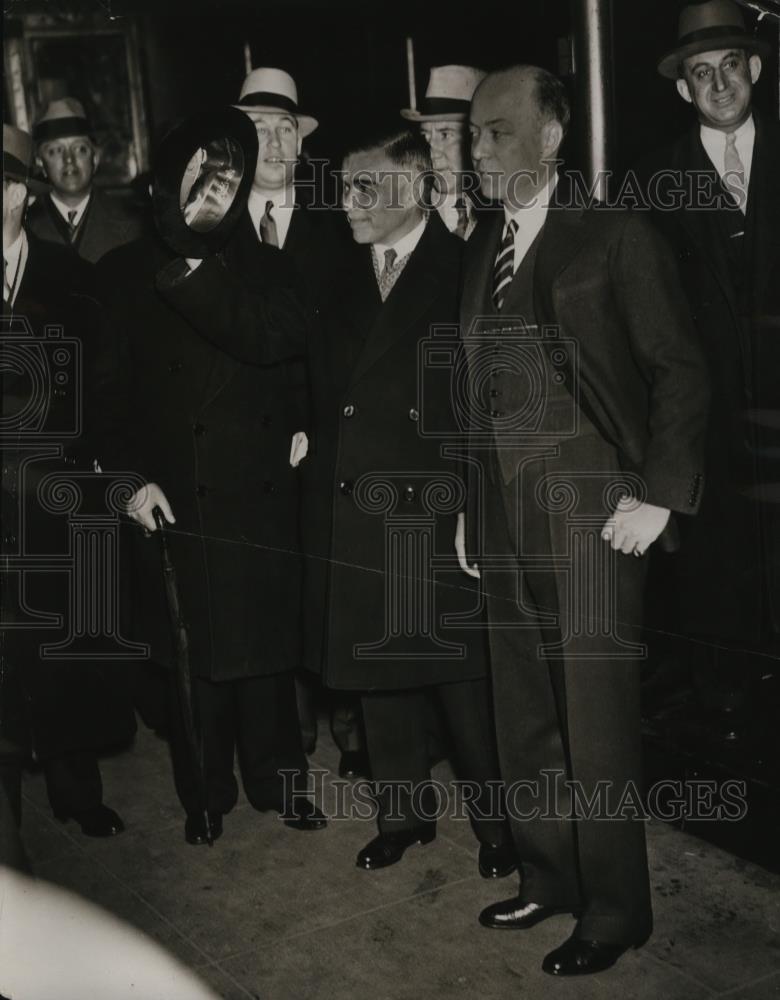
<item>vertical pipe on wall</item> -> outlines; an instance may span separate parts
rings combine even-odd
[[[599,199],[606,200],[608,183],[607,171],[614,168],[615,126],[613,83],[612,24],[612,0],[572,0],[574,8],[574,65],[576,118],[581,138],[581,157],[589,187]]]

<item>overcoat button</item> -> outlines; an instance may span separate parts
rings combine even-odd
[[[415,490],[411,485],[407,485],[404,490],[403,497],[406,502],[412,502],[416,499],[417,495]]]
[[[198,484],[196,487],[196,495],[201,498],[206,496],[208,493],[208,488],[203,484]]]
[[[415,422],[419,421],[419,412],[413,408],[409,410],[408,416],[411,421]]]
[[[353,484],[350,480],[346,480],[340,482],[338,487],[341,493],[346,496],[350,495],[353,491]]]
[[[349,418],[353,416],[355,412],[355,407],[351,404],[349,404],[344,407],[343,411],[343,415],[345,418]]]

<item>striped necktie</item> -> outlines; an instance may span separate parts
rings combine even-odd
[[[457,214],[457,223],[454,232],[461,239],[465,240],[467,235],[469,222],[467,209],[465,201],[463,197],[458,197],[455,203],[455,207]]]
[[[747,192],[745,168],[736,146],[736,132],[727,132],[726,137],[726,143],[724,153],[724,185],[737,202],[741,211],[746,213]]]
[[[77,213],[77,210],[68,210],[67,215],[67,221],[69,232],[70,241],[73,242],[78,228],[75,221]]]
[[[509,220],[505,227],[504,235],[495,260],[493,274],[492,300],[497,311],[501,311],[507,287],[510,283],[514,275],[514,240],[518,227],[516,220]]]

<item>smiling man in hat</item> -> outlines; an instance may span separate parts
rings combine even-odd
[[[96,412],[101,380],[97,365],[98,345],[102,333],[100,308],[93,294],[92,267],[62,247],[41,240],[26,232],[25,211],[29,192],[44,196],[48,186],[34,175],[34,149],[31,137],[20,129],[3,124],[3,189],[4,321],[0,341],[3,350],[2,381],[3,436],[2,501],[3,518],[2,555],[17,559],[26,556],[45,560],[48,554],[68,551],[67,522],[44,508],[38,487],[46,475],[67,476],[89,474],[96,454],[95,433],[104,415]],[[129,740],[136,727],[121,665],[45,659],[39,647],[54,635],[29,626],[30,609],[64,618],[68,614],[69,596],[62,573],[25,574],[23,580],[3,582],[1,619],[6,630],[0,688],[0,758],[6,755],[9,742],[20,746],[31,743],[44,770],[50,803],[57,819],[75,819],[86,836],[111,836],[124,830],[121,818],[103,803],[97,750]],[[46,330],[52,324],[65,330],[60,356],[67,355],[73,337],[79,340],[81,362],[74,379],[61,382],[66,388],[48,392],[42,432],[31,437],[23,415],[35,411],[36,380],[30,377],[41,363],[47,375],[51,358]],[[18,815],[21,806],[18,774],[10,779],[9,795]],[[72,425],[74,404],[81,414],[79,435],[57,434]],[[25,322],[29,327],[37,347],[25,345]],[[78,399],[68,392],[68,381],[83,389]]]
[[[100,152],[94,140],[92,128],[81,103],[70,96],[50,101],[33,128],[33,137],[36,144],[38,160],[51,186],[51,191],[32,206],[28,215],[28,227],[40,238],[72,247],[80,256],[94,263],[113,248],[136,239],[141,235],[142,225],[140,218],[117,200],[94,187],[94,179],[100,160]]]
[[[432,67],[425,97],[419,109],[403,109],[400,114],[407,120],[419,123],[421,133],[430,146],[432,165],[436,175],[432,195],[433,203],[447,228],[464,240],[470,236],[476,224],[474,204],[468,193],[466,166],[467,158],[467,137],[466,126],[470,102],[474,92],[485,75],[484,71],[473,67],[460,65]]]
[[[780,350],[776,331],[780,314],[780,125],[754,108],[753,95],[769,46],[746,27],[741,8],[731,0],[713,0],[681,9],[676,45],[657,64],[660,75],[675,82],[680,97],[691,105],[697,120],[686,134],[643,164],[657,223],[677,249],[683,281],[710,366],[714,395],[708,430],[708,484],[699,517],[686,523],[687,534],[675,561],[678,625],[692,640],[677,652],[683,662],[694,665],[694,681],[704,707],[714,711],[713,722],[730,741],[740,736],[740,712],[747,706],[751,686],[757,695],[762,653],[772,648],[780,636],[780,531],[776,504],[770,504],[766,487],[780,478],[777,467],[770,467],[772,453],[777,454],[777,426],[780,409]],[[667,190],[663,178],[678,191]]]

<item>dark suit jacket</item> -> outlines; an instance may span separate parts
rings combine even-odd
[[[780,441],[767,415],[780,412],[780,339],[777,334],[780,308],[780,125],[755,115],[756,132],[743,241],[744,264],[738,276],[729,260],[728,249],[714,212],[697,206],[722,192],[720,180],[703,147],[698,124],[669,147],[653,153],[637,169],[651,203],[677,207],[654,211],[651,218],[676,249],[680,275],[712,376],[713,398],[707,434],[707,488],[700,517],[686,526],[686,536],[677,567],[682,582],[679,599],[685,627],[745,642],[757,641],[769,601],[774,603],[774,614],[780,628],[780,531],[770,509],[751,500],[769,483],[780,481],[779,464],[770,465]],[[754,422],[745,418],[752,412],[760,417]]]
[[[534,275],[534,308],[539,326],[557,327],[556,337],[576,343],[577,371],[567,361],[562,370],[573,396],[607,441],[615,445],[623,468],[643,478],[648,502],[690,515],[698,510],[703,479],[703,448],[709,392],[705,366],[669,248],[645,219],[621,210],[567,208],[566,182],[559,182],[555,207],[551,207],[541,236]],[[473,359],[476,343],[472,331],[492,283],[493,264],[501,237],[504,213],[481,225],[467,244],[461,322],[467,354]],[[505,315],[512,313],[512,285],[502,308]],[[555,338],[548,342],[550,353],[554,352]]]
[[[289,262],[276,250],[261,246],[250,232],[248,240],[237,234],[217,257],[206,260],[189,277],[161,245],[147,239],[113,251],[99,265],[101,284],[110,297],[110,317],[117,339],[118,393],[125,399],[129,436],[119,435],[114,460],[162,486],[178,521],[171,533],[171,549],[178,576],[194,672],[216,680],[274,673],[299,665],[300,560],[298,534],[298,476],[289,464],[291,436],[299,427],[287,358],[303,355],[307,314]],[[138,585],[134,605],[137,639],[152,643],[153,658],[165,664],[173,659],[156,543],[134,528]]]
[[[100,364],[103,329],[92,267],[65,249],[29,236],[29,254],[12,311],[5,306],[0,346],[3,350],[2,401],[4,419],[2,478],[2,554],[41,560],[46,571],[46,556],[66,557],[71,547],[68,517],[47,508],[39,491],[47,476],[60,477],[60,501],[68,496],[67,480],[75,474],[84,499],[78,511],[93,511],[94,494],[102,498],[104,487],[90,474],[99,450],[97,428],[104,419],[103,403],[108,389],[108,373]],[[29,729],[37,753],[42,759],[79,749],[98,748],[129,739],[135,728],[127,673],[122,663],[78,662],[40,658],[39,646],[63,641],[68,633],[72,581],[67,574],[50,566],[48,571],[6,575],[2,589],[2,622],[24,622],[26,628],[6,630],[2,684],[0,728],[17,729],[17,740]],[[17,670],[25,705],[13,707],[13,671]],[[42,615],[62,618],[60,627],[36,627]],[[16,436],[24,413],[24,438]],[[105,587],[118,586],[118,580],[106,580]]]
[[[134,212],[117,198],[113,198],[100,189],[93,188],[91,197],[79,226],[75,240],[71,243],[67,225],[47,194],[30,206],[27,219],[28,229],[41,239],[71,247],[84,259],[94,263],[101,259],[110,250],[141,237],[144,228],[140,215]]]
[[[426,382],[424,352],[437,324],[455,328],[462,243],[434,215],[385,303],[381,302],[368,246],[355,246],[330,303],[324,306],[322,329],[310,338],[308,356],[313,402],[310,455],[303,463],[306,645],[306,667],[322,674],[330,687],[350,689],[401,689],[483,676],[482,635],[445,626],[442,615],[475,610],[479,599],[454,562],[455,515],[465,501],[457,458],[444,456],[441,449],[449,441],[455,455],[457,428],[450,395],[451,366],[442,381]],[[393,570],[387,533],[394,517],[401,527],[413,521],[432,533],[430,555],[449,559],[448,573],[436,573],[430,624],[437,637],[426,636],[420,627],[410,636],[393,636],[393,614],[399,618],[397,593],[412,583],[415,609],[426,606],[426,580],[434,579],[427,557],[407,571]],[[377,643],[374,654],[355,655],[355,646]],[[456,334],[444,348],[458,347]]]

